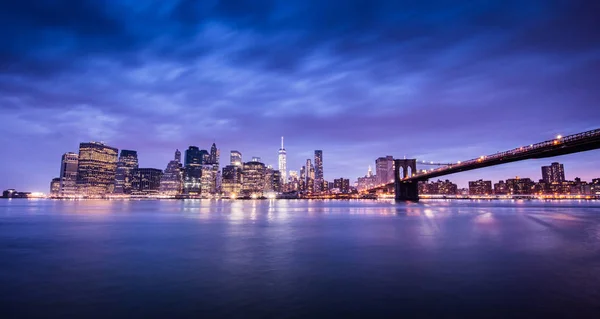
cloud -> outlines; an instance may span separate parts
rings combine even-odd
[[[431,156],[440,161],[463,159],[548,138],[558,133],[571,133],[597,127],[600,116],[598,83],[600,79],[600,50],[598,4],[588,1],[472,1],[458,4],[454,1],[240,1],[53,1],[25,0],[0,4],[0,18],[10,26],[0,31],[4,42],[0,55],[0,110],[3,114],[2,140],[11,152],[38,152],[36,163],[42,175],[31,182],[39,188],[56,173],[60,153],[76,150],[79,141],[100,139],[120,148],[138,149],[146,166],[163,167],[174,149],[195,145],[207,148],[214,139],[225,154],[231,148],[275,162],[280,135],[287,136],[289,167],[297,169],[314,149],[324,149],[326,176],[361,176],[376,157],[384,155]],[[25,171],[25,163],[7,157],[8,164],[0,172],[6,187],[27,187],[29,183],[11,171]],[[492,168],[484,174],[499,177]]]

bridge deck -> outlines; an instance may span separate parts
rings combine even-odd
[[[586,151],[600,148],[600,129],[596,129],[563,137],[558,137],[554,139],[514,149],[460,162],[430,170],[424,173],[416,173],[409,177],[399,180],[403,182],[424,181],[433,178],[460,172],[529,159],[533,159],[550,157]],[[382,188],[389,187],[395,183],[390,183]]]

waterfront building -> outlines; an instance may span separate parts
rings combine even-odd
[[[591,195],[600,195],[600,178],[595,178],[597,179],[592,179],[591,186],[590,184],[590,189]]]
[[[208,161],[207,164],[211,164],[219,166],[219,151],[217,148],[215,143],[213,143],[211,147],[211,148]]]
[[[217,164],[202,164],[201,167],[200,190],[200,194],[204,197],[208,198],[213,196],[217,191],[216,187],[217,171],[215,168],[219,169]]]
[[[77,153],[67,152],[62,155],[61,161],[59,191],[58,196],[64,197],[65,196],[75,196],[77,193],[77,172],[78,168],[79,156]]]
[[[230,153],[230,165],[236,166],[241,168],[243,164],[242,157],[242,153],[236,150],[232,150]]]
[[[307,159],[305,169],[306,180],[305,183],[305,191],[308,193],[313,193],[315,189],[314,187],[315,185],[315,174],[314,167],[311,162],[311,159]]]
[[[168,196],[175,196],[181,194],[183,190],[183,173],[184,173],[181,161],[181,152],[177,149],[175,153],[174,159],[169,162],[167,166],[162,175],[160,183],[160,194]]]
[[[81,143],[79,149],[77,183],[78,193],[84,196],[93,197],[101,197],[113,191],[116,174],[118,149],[111,147],[99,142],[90,142],[88,143]]]
[[[456,195],[458,191],[458,186],[447,179],[444,181],[440,180],[433,182],[419,182],[419,193],[425,195],[425,194],[434,195]]]
[[[157,195],[160,190],[160,183],[163,172],[159,169],[153,168],[136,168],[132,170],[131,195]]]
[[[349,179],[341,178],[337,179],[334,179],[333,186],[333,192],[339,193],[343,193],[345,194],[350,193],[350,184]]]
[[[315,150],[314,155],[314,168],[315,192],[319,193],[323,191],[324,172],[323,171],[323,154],[322,150]]]
[[[368,171],[366,175],[362,177],[359,177],[356,184],[357,184],[357,190],[360,191],[364,191],[376,187],[377,183],[377,178],[376,176],[372,174],[372,171],[371,166],[368,166]]]
[[[385,157],[381,157],[376,160],[376,168],[377,184],[386,184],[394,181],[394,158],[391,156],[387,156]]]
[[[550,184],[555,183],[561,183],[565,181],[565,178],[564,165],[557,162],[553,162],[550,166],[542,166],[542,178],[545,182]]]
[[[481,180],[474,181],[470,181],[468,182],[469,188],[469,194],[472,195],[489,195],[493,193],[492,188],[492,182],[490,181],[486,181],[479,179]]]
[[[129,150],[121,150],[118,162],[116,171],[114,193],[117,194],[130,194],[132,190],[132,171],[138,167],[138,158],[137,151]]]
[[[282,190],[281,178],[281,174],[279,170],[275,170],[271,167],[267,167],[265,171],[265,191],[268,192],[273,192],[280,193]]]
[[[254,161],[244,163],[243,168],[242,175],[243,173],[242,182],[242,193],[247,196],[262,196],[264,191],[265,185],[265,170],[266,168],[264,164],[258,161]]]
[[[280,185],[281,184],[286,184],[287,180],[287,155],[286,151],[284,147],[284,138],[282,135],[281,140],[281,148],[279,149],[278,156],[278,168],[280,173],[281,179]]]
[[[302,166],[300,170],[299,189],[297,190],[302,191],[306,191],[306,181],[307,177],[306,166]]]
[[[509,192],[508,185],[502,180],[498,181],[500,182],[494,184],[494,194],[499,195],[507,195]]]
[[[506,179],[506,185],[508,190],[508,194],[517,195],[523,195],[532,194],[535,190],[535,183],[529,178],[521,178],[517,177],[513,179]]]
[[[201,187],[202,163],[203,163],[205,154],[196,146],[190,146],[185,153],[184,180],[183,193],[187,195],[192,196],[200,195]]]
[[[235,165],[226,165],[222,170],[222,178],[221,189],[224,195],[228,197],[235,197],[241,193],[242,187],[242,167]]]
[[[50,196],[53,197],[58,197],[60,193],[60,177],[56,177],[58,178],[53,178],[50,184]]]

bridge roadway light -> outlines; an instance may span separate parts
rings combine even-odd
[[[562,138],[562,134],[561,136],[560,134],[556,136],[556,139],[561,139]]]

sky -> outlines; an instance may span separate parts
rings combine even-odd
[[[117,148],[138,150],[141,167],[165,168],[175,150],[194,145],[207,149],[215,141],[221,152],[221,162],[227,162],[230,149],[242,151],[245,161],[256,155],[276,167],[280,136],[285,136],[289,170],[298,170],[317,148],[323,150],[325,179],[364,176],[377,157],[388,155],[440,162],[458,161],[600,127],[600,2],[588,0],[542,1],[440,1],[308,0],[96,1],[92,0],[64,1],[20,0],[1,2],[0,87],[0,188],[48,192],[51,179],[59,175],[61,154],[78,151],[79,142],[102,141]],[[541,178],[540,166],[558,161],[565,164],[566,178],[600,178],[600,150],[541,160],[531,160],[447,176],[464,188],[468,180],[521,177]]]

